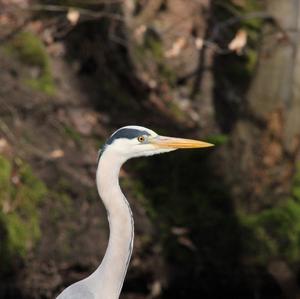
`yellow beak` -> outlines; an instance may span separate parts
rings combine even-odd
[[[155,145],[160,148],[174,148],[178,149],[183,148],[199,148],[215,146],[213,144],[202,141],[194,140],[190,139],[178,138],[163,136],[158,136],[148,141],[152,144]]]

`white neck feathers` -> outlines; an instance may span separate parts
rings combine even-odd
[[[117,299],[119,297],[124,280],[131,255],[134,235],[134,227],[132,214],[128,203],[120,188],[118,179],[120,168],[125,161],[111,151],[105,151],[100,158],[97,171],[97,184],[98,190],[107,211],[109,223],[110,233],[108,246],[104,257],[101,264],[95,272],[85,280],[93,290],[95,294],[102,294],[95,299]]]

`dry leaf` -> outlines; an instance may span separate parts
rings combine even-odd
[[[189,232],[189,229],[184,227],[173,227],[172,226],[171,231],[174,235],[178,235],[178,236],[186,234]]]
[[[53,33],[51,29],[45,29],[44,31],[43,29],[42,37],[43,41],[48,45],[50,45],[54,42],[54,38]]]
[[[173,47],[165,52],[165,56],[166,58],[170,58],[178,56],[186,44],[187,41],[186,40],[184,37],[181,37],[177,39],[172,46]]]
[[[0,15],[0,25],[8,25],[10,22],[10,18],[9,20],[8,16],[4,15]]]
[[[135,40],[141,41],[143,38],[145,31],[146,33],[147,27],[144,25],[142,25],[138,27],[134,30],[134,37],[137,39]]]
[[[34,20],[36,21],[31,21],[28,25],[29,30],[34,33],[39,34],[39,33],[44,31],[44,26],[43,22],[39,20]]]
[[[151,286],[151,296],[153,297],[157,297],[161,295],[162,291],[162,287],[161,282],[156,280],[156,282],[155,280]]]
[[[141,79],[152,89],[155,89],[158,85],[158,83],[152,78],[151,78],[149,74],[145,72],[141,72],[140,75]]]
[[[62,57],[66,52],[65,44],[61,42],[55,42],[51,44],[50,44],[47,49],[49,54],[55,57]]]
[[[236,34],[232,41],[229,43],[228,48],[233,51],[240,55],[242,54],[242,51],[245,46],[247,42],[247,33],[245,30],[241,29],[236,33]]]
[[[12,203],[8,200],[4,200],[2,203],[1,211],[3,214],[7,214],[11,212],[13,210],[11,204]]]
[[[195,45],[198,50],[201,50],[202,49],[204,44],[204,40],[203,39],[198,37],[198,38],[195,39]]]
[[[54,150],[49,153],[49,157],[53,159],[57,159],[63,157],[64,155],[64,151],[60,149],[55,149],[57,150]]]
[[[186,237],[182,236],[178,238],[178,243],[179,243],[184,246],[190,249],[190,250],[195,251],[197,250],[196,246],[194,244],[191,239],[190,239]]]
[[[8,146],[8,143],[6,139],[2,138],[0,138],[0,152],[3,152],[5,148],[9,147]]]
[[[79,20],[80,16],[80,12],[77,10],[73,8],[70,8],[67,13],[67,16],[66,16],[68,20],[73,26],[77,24]]]
[[[20,176],[18,174],[14,174],[11,178],[11,182],[15,185],[19,185],[20,183]]]

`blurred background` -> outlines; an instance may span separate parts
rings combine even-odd
[[[131,204],[135,218],[136,234],[133,254],[121,299],[184,298],[300,299],[300,60],[299,55],[300,1],[290,0],[43,0],[0,0],[0,298],[54,298],[64,287],[88,275],[97,267],[106,249],[108,234],[107,218],[95,186],[97,152],[107,137],[118,127],[133,124],[145,126],[165,135],[202,139],[216,144],[214,149],[182,151],[128,162],[121,172],[121,184]]]

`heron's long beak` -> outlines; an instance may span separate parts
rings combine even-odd
[[[155,145],[160,148],[174,148],[178,149],[183,148],[199,148],[215,146],[213,144],[202,141],[195,140],[189,139],[178,138],[163,136],[157,136],[149,141],[150,143]]]

